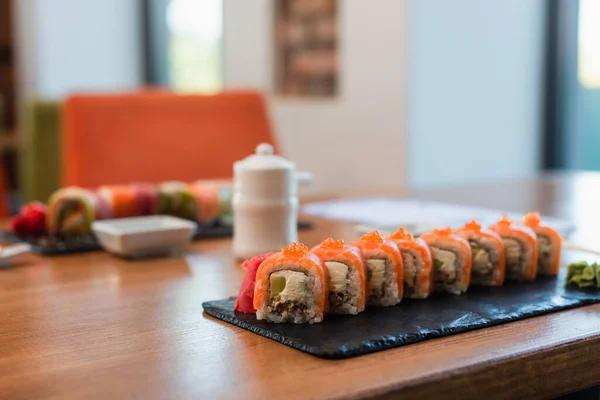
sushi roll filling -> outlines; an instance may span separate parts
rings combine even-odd
[[[387,279],[387,270],[386,266],[387,262],[385,259],[370,259],[366,260],[367,284],[368,294],[369,298],[379,298],[384,296],[385,283]]]
[[[404,270],[404,289],[406,294],[412,294],[413,290],[416,285],[418,268],[418,262],[416,257],[407,251],[403,251],[402,254]]]
[[[65,201],[60,207],[59,215],[57,223],[59,233],[60,232],[65,231],[75,233],[89,231],[89,221],[87,221],[84,208],[82,204],[76,201]]]
[[[438,283],[449,284],[454,283],[460,270],[460,266],[458,264],[456,254],[451,251],[432,246],[432,249],[434,257],[434,282]]]
[[[538,237],[538,247],[539,261],[538,263],[542,271],[549,271],[551,268],[551,262],[552,248],[550,240],[548,236],[539,234]]]
[[[488,248],[478,241],[472,240],[468,240],[471,247],[472,257],[472,274],[474,275],[474,279],[478,281],[487,278],[492,278],[494,270],[494,266],[498,261],[498,253],[492,249]]]
[[[333,261],[326,261],[325,264],[329,272],[330,281],[329,286],[329,292],[328,294],[331,308],[335,313],[335,309],[344,305],[350,298],[350,294],[348,291],[348,282],[350,278],[350,270],[347,265],[341,262]]]
[[[276,322],[297,321],[303,320],[309,317],[309,309],[312,305],[312,300],[308,297],[309,276],[303,272],[288,270],[282,270],[271,273],[269,281],[270,283],[269,292],[269,303],[266,309],[270,315]]]
[[[512,276],[520,276],[522,272],[523,262],[522,257],[523,252],[521,243],[515,239],[509,238],[502,238],[503,243],[505,247],[506,253],[506,263],[507,275]]]

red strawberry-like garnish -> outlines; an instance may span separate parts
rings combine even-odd
[[[273,253],[269,253],[256,256],[242,263],[242,267],[246,269],[246,273],[241,284],[239,294],[235,303],[234,310],[246,313],[256,313],[256,310],[253,305],[254,290],[257,271],[262,262],[268,258]]]
[[[46,225],[47,207],[43,204],[39,202],[32,202],[22,207],[19,214],[12,219],[9,226],[12,232],[20,236],[38,236],[44,234],[46,231]]]

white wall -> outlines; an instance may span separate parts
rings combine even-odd
[[[270,96],[270,106],[275,129],[286,155],[297,162],[299,168],[313,171],[316,179],[312,190],[324,192],[402,185],[405,173],[404,80],[405,53],[404,44],[404,2],[395,0],[377,0],[377,7],[367,5],[364,0],[339,0],[340,10],[339,18],[341,83],[339,97],[331,100],[302,100],[284,99]],[[225,0],[224,21],[224,48],[225,84],[227,88],[254,87],[272,92],[273,61],[273,0]]]
[[[408,86],[409,184],[418,187],[459,184],[479,181],[517,177],[534,173],[539,163],[543,73],[543,45],[545,6],[545,0],[505,0],[496,2],[476,0],[409,0],[408,10],[409,70]]]
[[[141,84],[140,19],[139,2],[132,0],[20,0],[15,2],[15,14],[19,69],[19,86],[22,96],[27,97],[33,96],[49,98],[59,98],[75,90],[116,90],[133,88]]]

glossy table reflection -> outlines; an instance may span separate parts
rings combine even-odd
[[[420,398],[477,397],[483,393],[490,398],[546,398],[600,384],[600,305],[590,306],[430,341],[343,361],[321,360],[203,315],[201,302],[235,294],[244,271],[232,260],[230,239],[196,242],[184,257],[128,262],[101,252],[45,259],[32,255],[19,258],[18,263],[0,270],[0,398],[18,399],[47,398],[138,398],[142,399],[191,398],[356,398],[369,397]],[[579,227],[573,238],[580,243],[594,245],[600,220],[600,174],[565,174],[544,176],[519,181],[414,193],[419,198],[510,209],[516,211],[539,210],[543,213],[572,219]],[[317,220],[317,229],[301,232],[301,239],[311,246],[327,236],[355,239],[354,224]],[[394,189],[341,195],[407,194]],[[583,254],[567,253],[565,259],[590,258]]]

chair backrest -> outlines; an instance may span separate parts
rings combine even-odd
[[[61,103],[57,101],[33,100],[26,103],[22,114],[19,149],[19,185],[23,201],[27,202],[36,200],[46,202],[54,191],[60,188],[61,178]]]
[[[232,163],[254,152],[256,145],[261,142],[269,142],[275,145],[263,97],[257,92],[239,92],[226,92],[215,95],[177,95],[166,92],[156,93],[140,92],[122,95],[76,95],[67,99],[64,108],[63,150],[64,154],[63,173],[63,184],[94,187],[106,184],[119,184],[137,181],[156,182],[170,180],[192,181],[197,179],[232,178]]]

